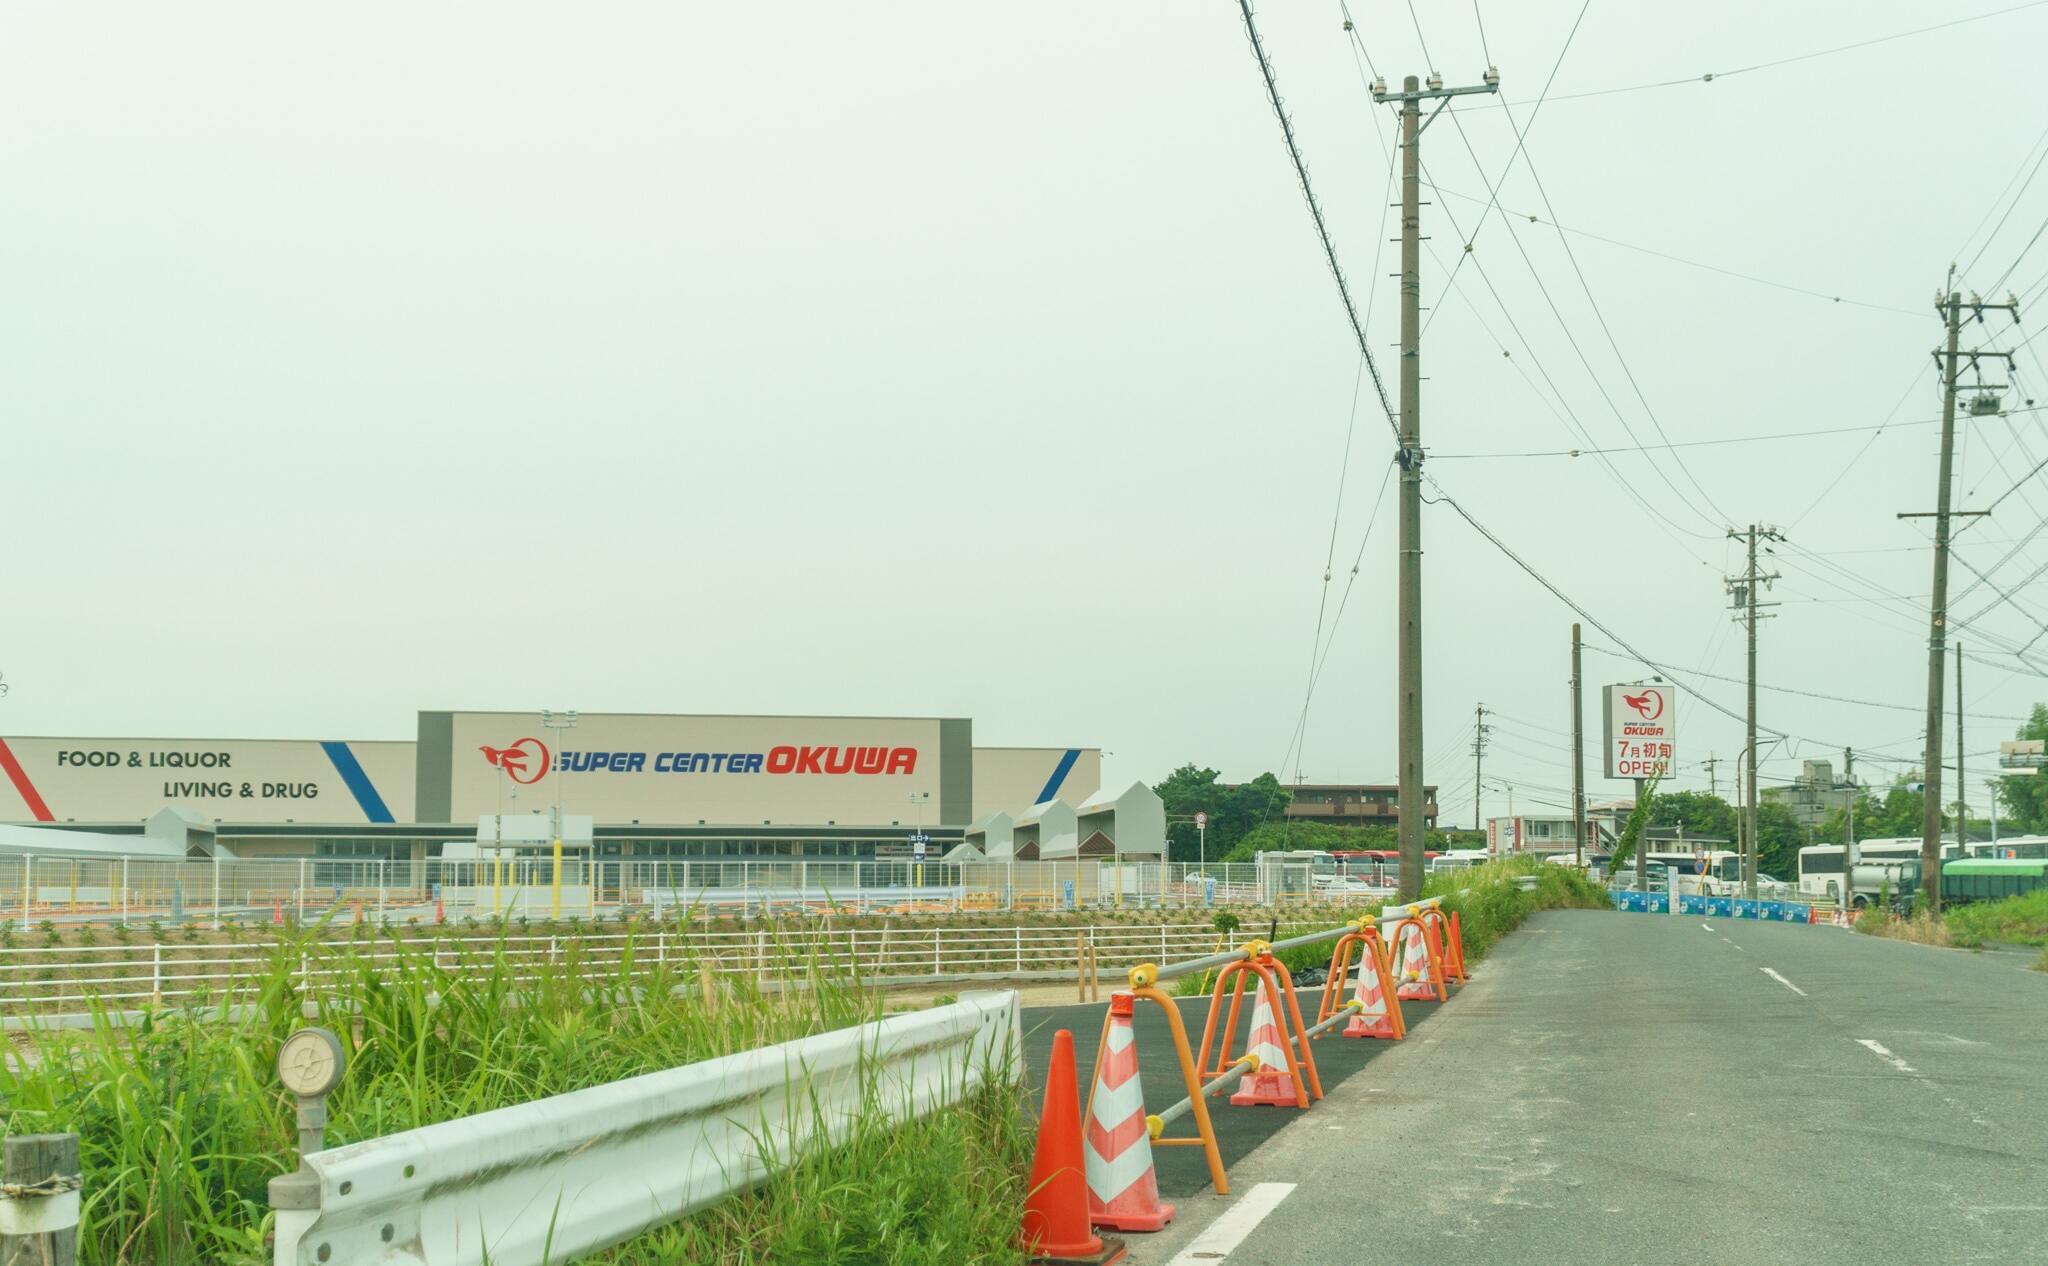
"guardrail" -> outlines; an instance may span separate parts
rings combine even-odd
[[[956,1003],[306,1155],[301,1166],[317,1180],[315,1208],[278,1210],[276,1266],[483,1266],[544,1266],[600,1250],[758,1184],[771,1167],[843,1139],[861,1119],[905,1120],[952,1105],[983,1084],[1021,1081],[1020,1004],[1014,991],[973,994]]]
[[[1208,953],[1220,939],[1213,925],[1190,923],[1153,925],[835,928],[805,923],[772,931],[614,930],[599,928],[553,934],[369,936],[356,939],[272,942],[30,947],[0,948],[0,1012],[75,1010],[93,999],[115,1010],[159,1004],[232,1003],[248,1000],[282,976],[307,998],[341,992],[366,969],[385,978],[422,963],[450,973],[508,962],[515,978],[645,979],[662,972],[743,975],[768,980],[812,968],[884,984],[966,979],[1072,978],[1083,947],[1112,968]]]

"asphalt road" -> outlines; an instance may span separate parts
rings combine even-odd
[[[1856,936],[1838,929],[1601,912],[1549,912],[1500,945],[1465,990],[1401,1044],[1375,1044],[1374,1058],[1229,1168],[1234,1195],[1178,1194],[1180,1219],[1163,1233],[1130,1237],[1135,1265],[1306,1266],[1367,1261],[1490,1263],[2048,1262],[2048,974],[2027,971],[2023,955],[1962,953]]]
[[[1093,1081],[1093,1062],[1110,993],[1105,987],[1103,1002],[1071,1006],[1027,1008],[1024,1015],[1028,1100],[1034,1114],[1042,1101],[1044,1072],[1055,1032],[1062,1028],[1073,1031],[1078,1079],[1084,1098]],[[1155,1004],[1140,1003],[1133,1018],[1147,1111],[1155,1112],[1186,1095],[1185,1086],[1163,1012]],[[1300,1109],[1229,1106],[1227,1094],[1208,1100],[1226,1170],[1302,1114]],[[1332,1032],[1312,1042],[1317,1070],[1326,1095],[1397,1044],[1373,1039],[1346,1039]],[[1210,1180],[1203,1151],[1197,1147],[1167,1147],[1155,1149],[1155,1171],[1163,1199],[1173,1201],[1208,1189]],[[1192,1053],[1199,1047],[1209,1005],[1206,997],[1177,999]],[[1401,1003],[1403,1018],[1412,1031],[1445,1004],[1426,1002]],[[1241,1054],[1250,1024],[1252,1004],[1247,995],[1232,1048]],[[1321,986],[1298,992],[1306,1021],[1313,1026]],[[1168,1137],[1195,1136],[1191,1115],[1168,1127]]]

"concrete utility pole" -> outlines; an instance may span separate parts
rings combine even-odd
[[[1751,524],[1745,532],[1729,530],[1728,537],[1747,540],[1747,566],[1743,576],[1726,581],[1747,634],[1747,745],[1744,755],[1746,777],[1743,795],[1744,844],[1742,862],[1744,894],[1749,900],[1756,900],[1758,859],[1757,732],[1757,624],[1759,606],[1775,606],[1775,603],[1758,603],[1758,590],[1779,578],[1777,574],[1759,575],[1757,553],[1759,540],[1782,542],[1785,538],[1776,528]]]
[[[1845,814],[1844,880],[1842,910],[1850,913],[1854,909],[1856,849],[1854,821],[1857,797],[1857,790],[1853,775],[1853,748],[1844,748],[1844,782],[1849,792]]]
[[[1965,765],[1963,694],[1963,648],[1960,640],[1956,645],[1955,679],[1956,699],[1955,703],[1957,770],[1956,836],[1957,854],[1959,858],[1967,855],[1966,822],[1967,818]]]
[[[1481,779],[1486,738],[1491,728],[1485,724],[1483,719],[1487,712],[1482,703],[1475,706],[1475,733],[1472,751],[1475,760],[1474,831],[1484,831],[1481,803],[1483,784]]]
[[[1574,828],[1575,832],[1575,865],[1585,865],[1584,849],[1586,825],[1584,786],[1581,655],[1581,627],[1576,621],[1572,626],[1571,671],[1571,718]]]
[[[1424,453],[1420,433],[1419,139],[1426,124],[1420,117],[1420,103],[1426,99],[1439,102],[1429,117],[1432,122],[1454,96],[1498,91],[1498,71],[1488,68],[1482,85],[1446,89],[1440,76],[1432,72],[1424,89],[1415,76],[1407,76],[1401,93],[1388,93],[1384,79],[1373,83],[1374,102],[1401,105],[1402,199],[1399,419],[1400,508],[1399,513],[1399,828],[1399,897],[1404,903],[1419,898],[1423,875],[1425,794],[1423,764],[1423,691],[1421,621],[1421,487]]]
[[[1720,762],[1718,757],[1711,754],[1702,763],[1708,775],[1710,784],[1709,791],[1710,796],[1718,795],[1717,788],[1716,768]]]
[[[1968,307],[1981,323],[1984,310],[2006,310],[2018,321],[2018,302],[2010,297],[2006,304],[1985,304],[1974,295],[1966,305],[1956,290],[1937,296],[1937,309],[1946,315],[1946,353],[1934,353],[1943,375],[1943,409],[1935,524],[1933,579],[1930,601],[1929,663],[1927,693],[1927,729],[1924,752],[1924,796],[1922,850],[1922,888],[1928,908],[1937,913],[1941,910],[1940,878],[1943,693],[1950,522],[1955,513],[1980,514],[1989,512],[1951,512],[1951,492],[1958,376],[1961,360],[1967,355],[1973,367],[1981,356],[2003,357],[2010,368],[2012,354],[1992,351],[1960,352],[1959,343],[1964,308]],[[1924,512],[1899,514],[1900,518],[1928,517]],[[1955,270],[1952,264],[1949,276],[1952,285]]]

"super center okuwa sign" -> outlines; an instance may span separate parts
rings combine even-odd
[[[1610,778],[1643,779],[1665,777],[1675,766],[1675,691],[1662,683],[1651,685],[1609,685],[1604,688],[1605,773]]]

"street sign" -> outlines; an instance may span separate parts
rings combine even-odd
[[[1205,811],[1198,811],[1195,815],[1195,823],[1199,829],[1206,829],[1207,815]]]
[[[1999,765],[2004,768],[2036,770],[2048,763],[2048,754],[2044,754],[2044,742],[2040,740],[2001,741]]]
[[[1642,779],[1667,776],[1675,766],[1675,690],[1661,683],[1650,685],[1609,685],[1604,688],[1605,773],[1610,778]]]
[[[925,860],[927,855],[927,845],[930,839],[928,834],[919,831],[910,835],[909,839],[912,845],[914,860],[921,862]]]

